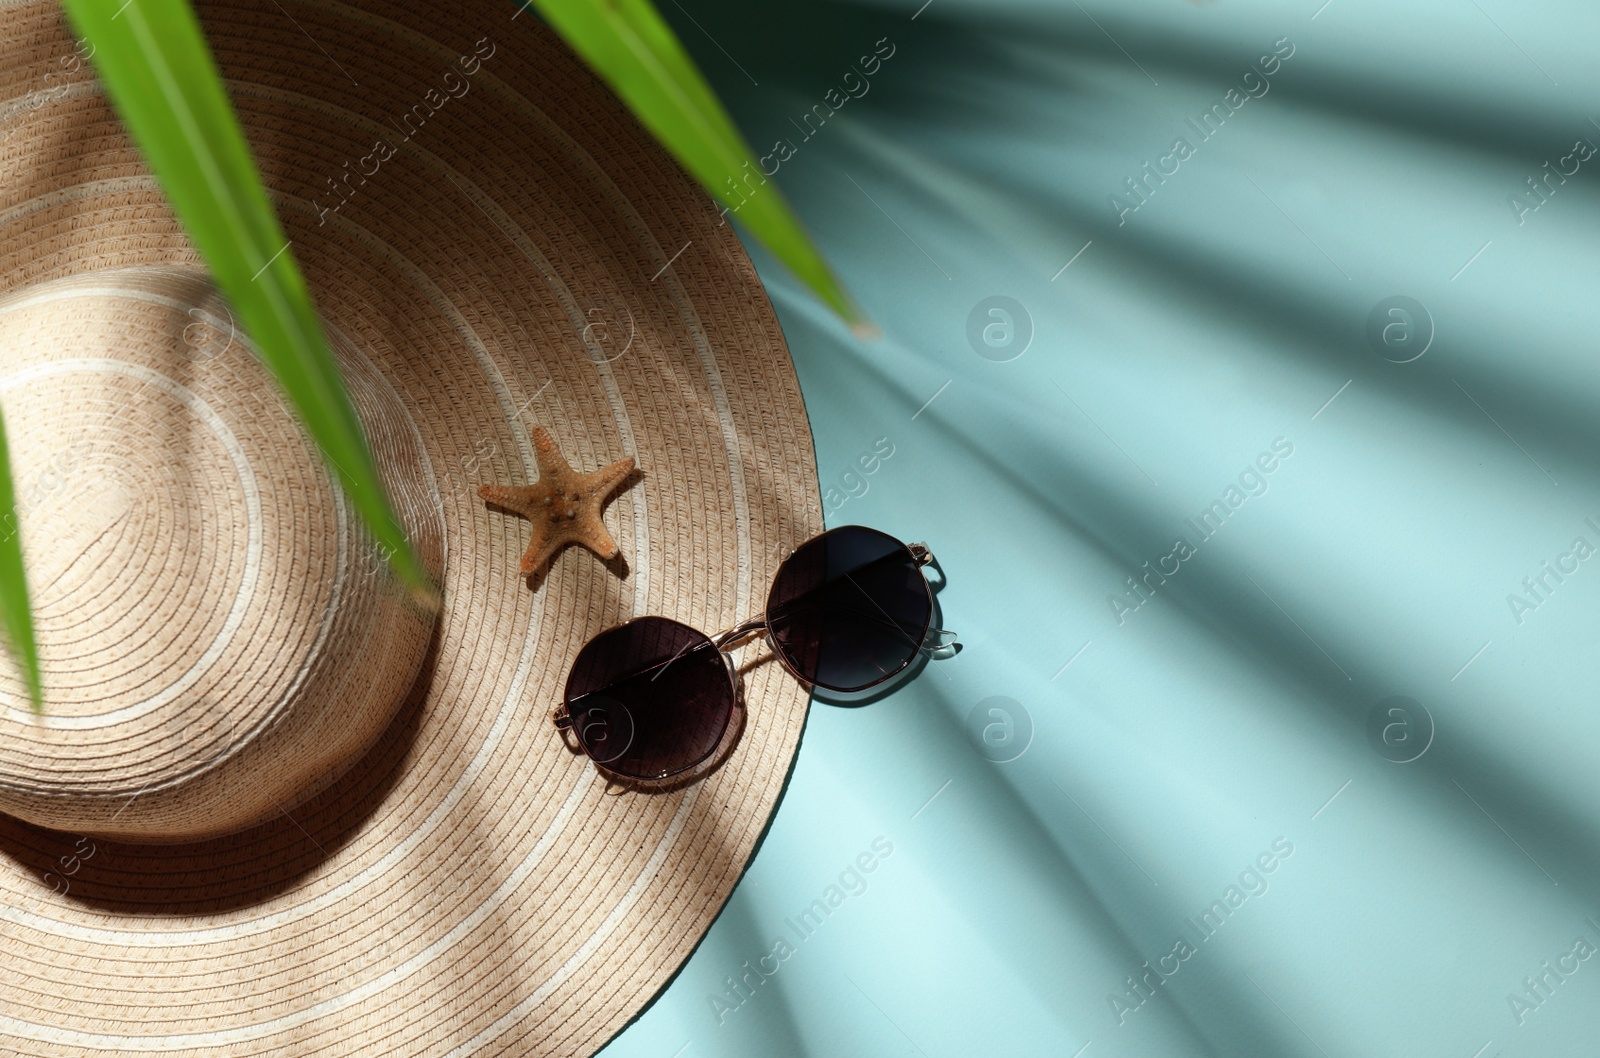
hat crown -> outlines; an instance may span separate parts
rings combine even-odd
[[[86,273],[25,289],[0,302],[0,403],[6,414],[20,527],[45,684],[46,714],[35,718],[13,668],[0,665],[0,810],[52,828],[149,841],[191,840],[236,830],[287,810],[339,775],[393,719],[426,654],[433,620],[410,604],[205,273],[181,267],[143,267]],[[417,430],[387,382],[344,335],[329,334],[397,513],[426,566],[438,575],[442,542],[437,493],[428,479]]]

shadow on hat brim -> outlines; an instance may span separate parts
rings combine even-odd
[[[341,849],[384,802],[420,730],[421,711],[438,657],[439,637],[435,627],[419,676],[392,723],[368,751],[332,778],[323,789],[290,806],[277,817],[241,832],[203,841],[168,844],[130,843],[89,835],[94,855],[84,856],[84,836],[49,830],[0,814],[0,854],[41,879],[59,878],[65,898],[97,909],[133,915],[203,915],[258,905],[285,892]],[[91,870],[77,869],[65,874],[74,858],[86,866],[97,855],[101,861]]]

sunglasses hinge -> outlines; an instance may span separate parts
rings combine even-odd
[[[549,712],[549,717],[555,727],[561,730],[565,730],[573,728],[573,721],[564,703]]]

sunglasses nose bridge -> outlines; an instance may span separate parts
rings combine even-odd
[[[768,633],[768,623],[765,615],[759,615],[717,635],[711,640],[719,651],[726,651],[730,646],[739,642],[752,634],[758,632],[764,635]]]

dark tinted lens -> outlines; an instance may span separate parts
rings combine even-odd
[[[768,619],[775,643],[794,670],[819,687],[843,691],[860,690],[888,677],[908,665],[919,649],[931,617],[931,596],[915,559],[905,545],[886,534],[865,527],[849,526],[829,531],[803,545],[781,566],[768,600]]]
[[[645,617],[599,634],[582,649],[573,663],[566,690],[566,704],[576,734],[588,755],[611,771],[638,778],[658,778],[684,770],[706,758],[715,749],[728,724],[734,700],[732,679],[722,655],[704,634],[667,618]]]

